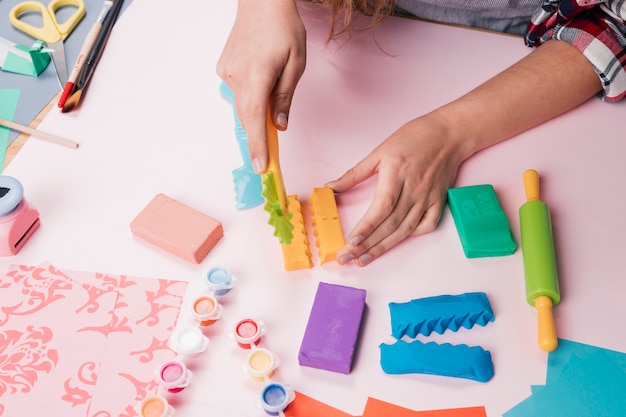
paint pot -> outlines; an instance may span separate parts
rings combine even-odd
[[[198,327],[185,327],[173,333],[171,344],[173,350],[182,355],[190,356],[191,357],[196,356],[205,351],[208,345],[209,340]]]
[[[217,296],[225,295],[231,290],[236,280],[234,276],[230,272],[227,268],[223,267],[212,267],[205,275],[205,282],[210,291]]]
[[[170,360],[162,365],[159,369],[157,374],[157,378],[160,384],[173,394],[181,391],[189,385],[192,375],[191,371],[189,371],[183,362],[176,360]]]
[[[274,371],[279,365],[279,359],[270,351],[264,348],[258,348],[252,350],[247,356],[245,365],[243,367],[243,371],[247,373],[257,380],[264,381],[268,381]]]
[[[192,313],[196,320],[199,321],[201,326],[207,326],[211,325],[220,318],[223,310],[223,306],[219,304],[215,297],[208,295],[202,295],[195,298],[190,305]]]
[[[8,176],[0,175],[0,256],[11,256],[17,254],[24,245],[40,225],[39,212],[26,201],[21,183],[15,178]]]
[[[295,397],[295,392],[291,388],[284,384],[273,382],[265,386],[261,394],[259,404],[267,414],[274,416],[281,414],[294,399]]]
[[[235,325],[234,332],[230,335],[232,339],[236,340],[240,347],[247,349],[251,348],[257,344],[266,331],[265,324],[261,321],[257,321],[250,318],[246,318],[241,320]]]
[[[146,398],[142,401],[139,407],[139,417],[171,417],[174,413],[174,409],[169,404],[165,398],[158,396],[154,396]]]

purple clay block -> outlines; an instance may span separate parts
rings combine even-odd
[[[418,373],[470,379],[480,382],[487,382],[494,376],[494,370],[490,352],[479,346],[471,347],[464,345],[438,344],[434,342],[424,343],[418,341],[408,342],[400,340],[393,344],[380,344],[381,357],[380,361],[383,371],[388,374],[399,374]]]
[[[469,329],[475,325],[483,326],[494,321],[494,315],[489,301],[485,293],[479,292],[474,292],[455,295],[443,295],[416,299],[403,303],[389,303],[391,319],[392,335],[397,339],[401,339],[404,335],[414,338],[419,334],[428,336],[433,332],[441,334],[447,330],[456,331],[463,327]]]
[[[313,303],[298,356],[299,365],[345,374],[350,374],[355,349],[365,305],[366,290],[320,282]]]

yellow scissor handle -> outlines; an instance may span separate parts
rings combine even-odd
[[[28,1],[20,3],[13,7],[9,14],[10,20],[13,26],[36,39],[41,40],[50,44],[58,42],[65,39],[71,32],[85,15],[86,11],[83,0],[54,0],[48,4],[47,9],[42,3],[35,1]],[[77,9],[62,24],[58,24],[56,18],[56,11],[65,6],[73,6]],[[41,27],[35,26],[25,22],[20,19],[21,15],[32,12],[39,13],[43,22]]]

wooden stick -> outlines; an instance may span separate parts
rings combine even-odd
[[[79,144],[75,142],[71,141],[49,133],[44,132],[34,129],[9,121],[0,118],[0,126],[4,126],[9,128],[15,130],[29,134],[33,137],[50,142],[71,148],[75,149],[79,149]]]

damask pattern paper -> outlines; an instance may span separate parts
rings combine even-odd
[[[38,266],[13,266],[0,279],[0,417],[47,415],[94,417],[129,417],[137,415],[135,407],[141,399],[157,390],[154,371],[159,364],[177,355],[166,346],[176,323],[187,286],[187,282],[88,272],[64,271],[45,263]]]

